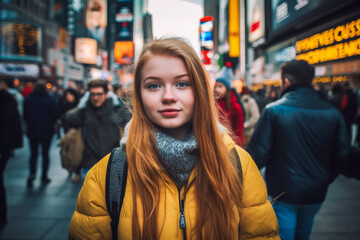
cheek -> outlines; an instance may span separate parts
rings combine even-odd
[[[144,108],[146,115],[152,114],[150,113],[156,108],[155,104],[156,102],[154,98],[155,97],[152,97],[146,94],[141,94],[141,98]]]
[[[192,112],[193,113],[195,106],[195,97],[193,93],[190,94],[192,95],[187,95],[186,99],[185,97],[186,101],[186,107],[188,108],[189,112]]]

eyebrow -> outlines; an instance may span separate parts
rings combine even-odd
[[[152,80],[150,79],[157,80],[161,80],[161,78],[154,76],[149,76],[145,78],[144,81],[145,82],[147,80]],[[178,79],[184,77],[189,77],[189,74],[185,73],[187,74],[183,74],[175,76],[175,79]]]

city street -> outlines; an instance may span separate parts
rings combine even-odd
[[[51,151],[51,163],[49,176],[53,181],[45,186],[40,186],[40,178],[36,179],[34,189],[26,189],[26,180],[28,176],[28,161],[29,151],[27,139],[25,137],[24,147],[15,151],[15,156],[9,160],[5,174],[5,181],[7,193],[8,205],[8,223],[0,232],[0,239],[6,239],[23,240],[27,239],[38,240],[45,240],[67,239],[68,225],[74,209],[76,199],[82,183],[75,184],[71,182],[67,172],[61,166],[59,155],[59,149],[56,145],[58,139],[53,139]],[[324,204],[320,212],[316,217],[312,236],[310,240],[333,240],[337,239],[346,240],[360,240],[360,181],[345,178],[340,176],[331,186]],[[41,158],[38,164],[40,167]]]

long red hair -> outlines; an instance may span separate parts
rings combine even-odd
[[[199,158],[195,167],[196,178],[195,183],[195,197],[197,205],[196,232],[197,239],[229,239],[234,237],[231,223],[235,216],[240,213],[240,205],[242,193],[242,185],[237,173],[236,165],[219,132],[217,113],[210,83],[210,79],[201,61],[192,47],[182,40],[175,38],[153,40],[145,45],[140,56],[135,69],[133,107],[133,115],[128,137],[126,148],[129,169],[133,191],[133,206],[132,233],[133,239],[158,239],[158,229],[157,222],[161,189],[159,184],[161,180],[160,173],[163,169],[157,155],[155,138],[154,125],[146,116],[142,101],[140,88],[141,84],[141,71],[146,62],[153,57],[161,55],[177,57],[184,62],[192,84],[195,97],[195,105],[192,125],[199,147]],[[141,231],[139,221],[140,217],[137,208],[137,204],[141,204],[143,211],[143,228]],[[234,211],[234,205],[238,211]]]

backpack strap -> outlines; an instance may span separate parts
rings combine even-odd
[[[119,147],[113,149],[110,156],[107,168],[106,181],[106,202],[108,211],[111,218],[112,239],[117,240],[117,233],[119,221],[120,213],[123,202],[125,192],[127,177],[128,166],[127,164],[126,151]]]
[[[241,182],[243,179],[242,170],[241,161],[240,163],[240,158],[237,151],[235,147],[233,148],[232,148],[231,152],[232,156],[236,157],[235,158],[238,172],[238,175]]]

